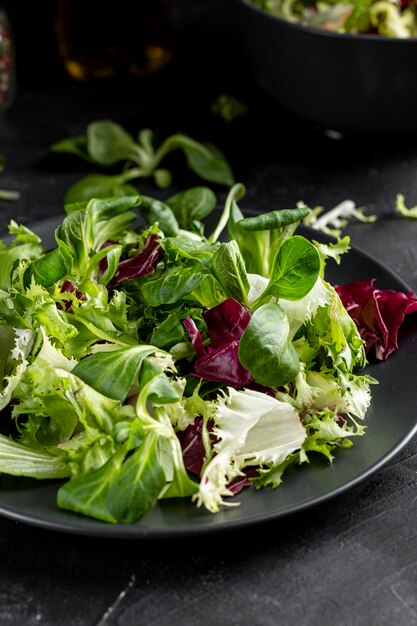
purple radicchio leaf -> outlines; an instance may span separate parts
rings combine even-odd
[[[189,335],[191,341],[198,356],[202,356],[205,354],[205,350],[202,337],[200,332],[197,327],[195,323],[189,315],[183,322],[183,324],[187,331]]]
[[[250,319],[250,312],[235,299],[229,298],[220,304],[204,312],[203,316],[207,326],[210,339],[210,346],[215,349],[222,347],[233,340],[239,340],[249,323]]]
[[[203,418],[199,416],[195,418],[194,423],[189,425],[184,431],[176,432],[181,445],[184,463],[185,468],[197,476],[200,476],[205,457],[205,450],[202,437]]]
[[[203,417],[197,416],[193,424],[189,425],[185,430],[177,433],[178,438],[182,449],[184,465],[187,470],[200,478],[205,458],[205,450],[202,437]],[[258,467],[249,467],[244,470],[244,475],[236,478],[228,485],[228,489],[235,495],[245,488],[252,485],[250,478],[258,476]],[[208,424],[209,431],[213,429],[214,423],[210,420]],[[212,434],[209,435],[213,443],[217,441],[216,437]]]
[[[129,280],[142,277],[155,271],[160,260],[162,259],[164,252],[161,246],[158,242],[158,235],[151,235],[147,238],[144,248],[135,256],[121,261],[111,283],[113,287],[117,284],[125,280]]]
[[[258,467],[252,466],[254,467],[249,467],[243,470],[244,474],[243,476],[239,476],[230,483],[227,488],[235,495],[241,492],[244,488],[254,485],[250,479],[259,476]]]
[[[357,326],[361,336],[365,342],[367,353],[374,347],[376,358],[380,360],[386,360],[391,353],[398,348],[398,331],[404,321],[405,315],[417,311],[417,300],[412,291],[408,294],[391,290],[380,290],[375,288],[376,279],[357,281],[341,286],[335,286],[336,290],[343,304]]]
[[[210,342],[210,347],[204,348],[201,336],[190,317],[183,322],[197,353],[197,357],[194,363],[195,375],[206,380],[223,383],[238,388],[248,384],[252,379],[251,374],[239,362],[238,355],[239,341],[250,320],[250,312],[233,298],[229,298],[215,307],[203,313],[204,318],[207,325]]]
[[[78,300],[85,300],[85,295],[77,289],[75,285],[69,280],[65,280],[62,285],[60,289],[61,293],[74,293]],[[68,313],[73,313],[72,303],[71,300],[62,300],[59,305]]]

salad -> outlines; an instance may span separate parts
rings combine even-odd
[[[297,22],[307,26],[317,27],[331,32],[372,34],[398,38],[409,38],[417,35],[417,0],[317,0],[313,1],[301,0],[252,0],[253,3],[270,13],[291,22]]]
[[[363,418],[370,403],[370,385],[377,381],[361,372],[366,363],[366,349],[375,349],[378,358],[385,358],[396,346],[398,328],[405,314],[417,309],[415,296],[378,290],[371,280],[336,288],[324,280],[327,260],[338,261],[350,245],[347,237],[327,246],[294,234],[298,223],[311,212],[304,206],[244,218],[237,204],[244,192],[242,184],[232,187],[216,227],[206,235],[202,221],[216,207],[216,195],[206,187],[187,189],[163,202],[143,195],[91,200],[66,206],[67,215],[55,232],[56,248],[46,251],[38,236],[22,225],[10,223],[11,243],[0,243],[1,422],[0,473],[41,479],[64,479],[56,494],[61,508],[111,523],[134,523],[149,512],[161,498],[189,498],[214,513],[223,505],[237,504],[233,496],[244,487],[278,487],[289,465],[308,463],[310,455],[317,452],[329,463],[336,448],[351,446],[353,438],[364,434]],[[227,226],[230,240],[218,241]]]

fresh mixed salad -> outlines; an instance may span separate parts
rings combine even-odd
[[[112,523],[133,523],[149,512],[161,498],[189,498],[215,514],[222,505],[235,504],[234,495],[244,487],[278,487],[288,465],[308,463],[310,455],[317,452],[329,463],[336,448],[352,446],[352,439],[364,433],[363,419],[370,402],[370,386],[376,380],[359,372],[366,364],[366,350],[374,347],[378,358],[385,358],[397,345],[397,332],[405,314],[417,309],[415,296],[377,290],[372,280],[336,288],[324,280],[327,259],[338,261],[350,245],[347,237],[325,245],[294,234],[298,223],[310,213],[305,206],[245,218],[237,204],[245,190],[237,184],[230,191],[216,227],[206,235],[202,221],[216,207],[216,195],[206,187],[187,189],[163,202],[143,195],[91,200],[66,206],[67,215],[55,233],[56,247],[46,252],[38,236],[22,225],[10,223],[11,243],[0,244],[0,329],[1,407],[0,469],[2,473],[39,479],[66,479],[57,490],[58,507]],[[218,241],[227,226],[230,240]]]
[[[268,12],[291,22],[297,22],[307,26],[315,27],[334,32],[372,34],[398,38],[407,38],[417,36],[417,0],[276,0],[250,0]]]

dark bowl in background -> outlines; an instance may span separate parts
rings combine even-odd
[[[251,72],[261,87],[283,108],[297,116],[327,129],[357,134],[384,135],[417,135],[417,38],[399,39],[370,35],[338,34],[287,22],[251,4],[249,0],[232,0],[232,10]]]

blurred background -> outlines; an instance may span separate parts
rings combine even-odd
[[[66,137],[83,133],[87,124],[94,119],[107,118],[120,123],[132,134],[144,127],[153,128],[161,137],[181,130],[200,140],[218,143],[226,153],[239,140],[243,118],[230,125],[212,109],[221,94],[232,95],[245,103],[260,96],[254,84],[248,77],[240,56],[227,2],[216,0],[196,2],[189,0],[155,0],[135,3],[118,1],[111,9],[97,10],[99,3],[59,0],[46,0],[41,3],[27,3],[22,0],[5,0],[2,4],[12,24],[16,48],[17,89],[13,104],[0,117],[0,153],[7,156],[7,166],[2,179],[10,178],[10,185],[18,184],[22,192],[21,201],[12,207],[7,205],[0,224],[4,230],[13,209],[23,221],[46,217],[58,211],[64,191],[80,174],[91,170],[91,166],[74,159],[49,158],[48,149],[51,144]],[[110,58],[108,74],[102,70],[102,78],[94,77],[94,61],[100,50],[100,37],[113,23],[122,43],[139,63],[119,62],[114,69]],[[147,39],[142,30],[144,4],[146,15],[158,13],[162,46],[160,67],[147,67],[141,56],[142,44]],[[76,51],[81,42],[93,62],[93,71],[75,79],[78,69],[68,65],[68,46]],[[30,187],[39,201],[35,203],[23,192],[28,183],[26,174],[31,176]],[[190,182],[179,174],[177,181],[180,188]],[[72,15],[76,36],[72,30],[68,12]]]
[[[331,208],[346,198],[390,218],[393,214],[396,194],[402,192],[411,205],[417,201],[415,178],[417,157],[414,138],[342,136],[298,119],[282,109],[262,92],[250,74],[233,21],[229,3],[224,0],[159,0],[132,3],[120,0],[108,10],[107,4],[94,11],[96,1],[64,0],[45,0],[41,3],[28,3],[23,0],[3,0],[2,4],[12,23],[16,45],[17,91],[14,102],[0,117],[0,154],[6,155],[7,165],[2,175],[2,186],[21,189],[21,199],[13,204],[2,203],[0,226],[4,231],[11,216],[27,223],[62,212],[62,198],[68,186],[95,168],[79,159],[47,153],[50,145],[66,137],[83,134],[88,123],[96,119],[107,118],[119,123],[134,135],[143,127],[153,128],[161,138],[179,130],[199,140],[217,144],[229,158],[237,179],[248,187],[243,206],[263,211],[291,207],[301,200],[312,206],[319,204]],[[116,73],[89,80],[74,80],[77,69],[68,72],[68,56],[63,55],[63,41],[83,42],[93,58],[99,49],[104,20],[121,32],[136,62],[124,61]],[[146,38],[141,28],[143,6],[161,9],[160,52],[160,70],[153,72],[140,71],[142,42]],[[179,162],[173,164],[174,184],[178,190],[197,183]],[[244,108],[230,121],[219,103],[224,95],[235,98]],[[82,4],[86,18],[78,23],[77,38],[71,35],[64,9],[70,7],[76,17]],[[145,181],[138,186],[143,193],[164,194]],[[355,225],[359,244],[366,227]],[[379,228],[388,236],[383,222],[376,222],[374,233]],[[216,188],[220,204],[226,191]]]
[[[88,45],[88,30],[90,37],[90,51],[93,56],[95,48],[100,45],[100,31],[104,28],[107,33],[111,24],[115,30],[125,28],[122,36],[130,45],[139,47],[146,36],[143,31],[143,20],[147,15],[149,31],[149,14],[156,16],[154,22],[159,21],[163,40],[170,42],[175,52],[173,60],[177,67],[185,62],[190,72],[196,67],[210,67],[213,72],[225,63],[231,64],[230,54],[233,50],[234,43],[228,3],[221,0],[194,2],[187,0],[147,0],[139,2],[120,1],[111,8],[98,10],[102,3],[94,2],[81,2],[77,0],[45,0],[41,3],[28,3],[23,0],[5,0],[1,3],[8,15],[13,26],[16,40],[18,73],[21,78],[48,82],[51,73],[55,73],[55,80],[63,80],[64,69],[58,54],[59,42],[63,40],[65,31],[70,31],[70,22],[77,20],[77,39],[81,39]]]

